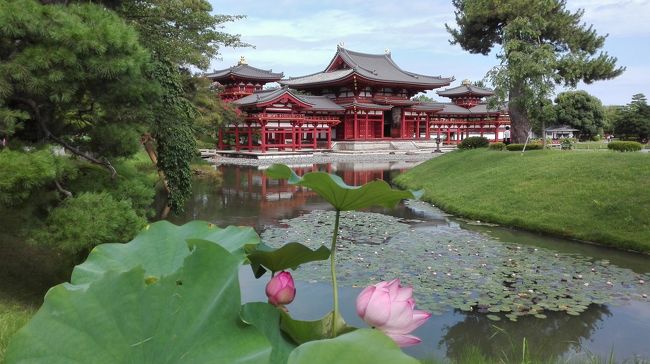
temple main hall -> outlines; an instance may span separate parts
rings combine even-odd
[[[510,125],[510,120],[506,109],[491,109],[484,99],[494,94],[492,90],[478,87],[466,80],[456,87],[448,87],[455,81],[453,77],[431,76],[403,70],[393,60],[389,51],[382,54],[369,54],[357,52],[338,46],[335,55],[323,71],[304,76],[285,78],[283,74],[252,67],[242,58],[236,66],[206,74],[209,79],[220,88],[220,97],[238,108],[241,118],[241,122],[220,126],[218,148],[253,152],[310,150],[352,150],[385,149],[392,144],[407,142],[419,148],[433,147],[436,143],[455,144],[470,136],[483,136],[493,142],[501,140],[506,126]],[[418,93],[444,88],[436,93],[441,97],[450,98],[450,102],[423,102],[413,99]],[[279,83],[280,87],[264,88],[267,83]]]

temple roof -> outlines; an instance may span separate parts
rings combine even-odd
[[[238,106],[254,106],[274,101],[288,94],[292,97],[305,104],[308,110],[319,111],[344,111],[343,107],[335,103],[328,98],[323,96],[302,95],[286,87],[276,89],[257,91],[254,93],[232,102]]]
[[[221,70],[216,70],[211,73],[205,74],[206,77],[214,81],[226,80],[233,78],[240,78],[252,80],[261,80],[269,82],[277,81],[284,77],[284,73],[275,73],[270,70],[264,70],[250,66],[246,62],[242,57],[238,64],[229,68]]]
[[[445,106],[446,105],[441,103],[435,102],[423,102],[414,106],[411,108],[417,111],[436,111],[443,110]]]
[[[392,106],[388,105],[383,105],[368,103],[359,102],[355,99],[354,101],[350,103],[342,104],[341,106],[347,109],[354,107],[365,109],[384,110],[388,110],[392,109]]]
[[[579,130],[567,125],[562,125],[558,126],[555,126],[545,129],[546,132],[570,132],[579,131]]]
[[[431,89],[449,85],[453,78],[444,78],[440,76],[429,76],[406,71],[400,68],[392,59],[390,53],[382,54],[369,54],[351,51],[339,46],[335,55],[325,71],[305,76],[286,79],[279,82],[284,85],[295,86],[309,86],[323,84],[334,83],[338,81],[344,80],[353,74],[365,79],[378,82],[405,86],[409,85],[423,87],[426,89]],[[347,68],[339,69],[335,68],[341,66],[340,62]]]
[[[504,109],[497,109],[489,108],[487,104],[483,103],[477,105],[468,109],[451,103],[444,103],[444,108],[436,115],[465,115],[469,116],[476,115],[497,114],[507,111]]]
[[[466,80],[459,86],[447,89],[441,91],[437,91],[438,96],[451,97],[449,98],[464,96],[472,96],[485,97],[494,95],[494,91],[487,89],[478,87],[470,84],[469,80]]]

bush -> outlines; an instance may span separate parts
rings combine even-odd
[[[138,216],[131,206],[131,200],[116,200],[109,193],[104,192],[100,193],[83,193],[75,197],[68,198],[47,217],[45,228],[34,233],[31,240],[36,243],[51,246],[68,253],[76,254],[91,249],[97,245],[105,243],[124,243],[133,238],[137,232],[145,226],[147,222],[145,218]]]
[[[642,149],[642,145],[640,143],[632,141],[615,141],[607,144],[608,149],[621,152],[630,152],[639,151]]]
[[[497,143],[490,144],[488,147],[489,150],[502,151],[506,149],[506,145],[502,142],[495,142]]]
[[[510,144],[505,147],[509,151],[522,151],[524,147],[524,144]],[[526,150],[539,150],[543,149],[543,144],[533,143],[531,144],[527,144],[526,146]]]
[[[465,139],[461,141],[461,142],[458,146],[459,149],[469,149],[484,148],[488,147],[489,143],[488,139],[484,137],[469,137]]]

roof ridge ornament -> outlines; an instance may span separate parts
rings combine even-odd
[[[238,65],[247,65],[247,62],[244,56],[242,56],[244,55],[240,56],[240,61],[239,59]]]
[[[470,86],[471,85],[471,81],[469,79],[465,79],[462,81],[462,85],[466,86]]]
[[[390,56],[391,54],[391,52],[389,48],[385,48],[385,55],[386,55]]]

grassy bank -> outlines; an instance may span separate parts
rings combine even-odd
[[[518,152],[498,152],[482,150],[453,152],[431,160],[399,176],[395,182],[402,187],[426,190],[424,199],[451,213],[477,220],[488,221],[521,228],[589,241],[622,249],[650,252],[650,154],[640,153],[587,153],[564,151],[533,151],[522,154]]]
[[[4,354],[9,341],[9,338],[29,320],[36,311],[36,307],[31,305],[20,302],[0,295],[0,363],[4,363]]]

